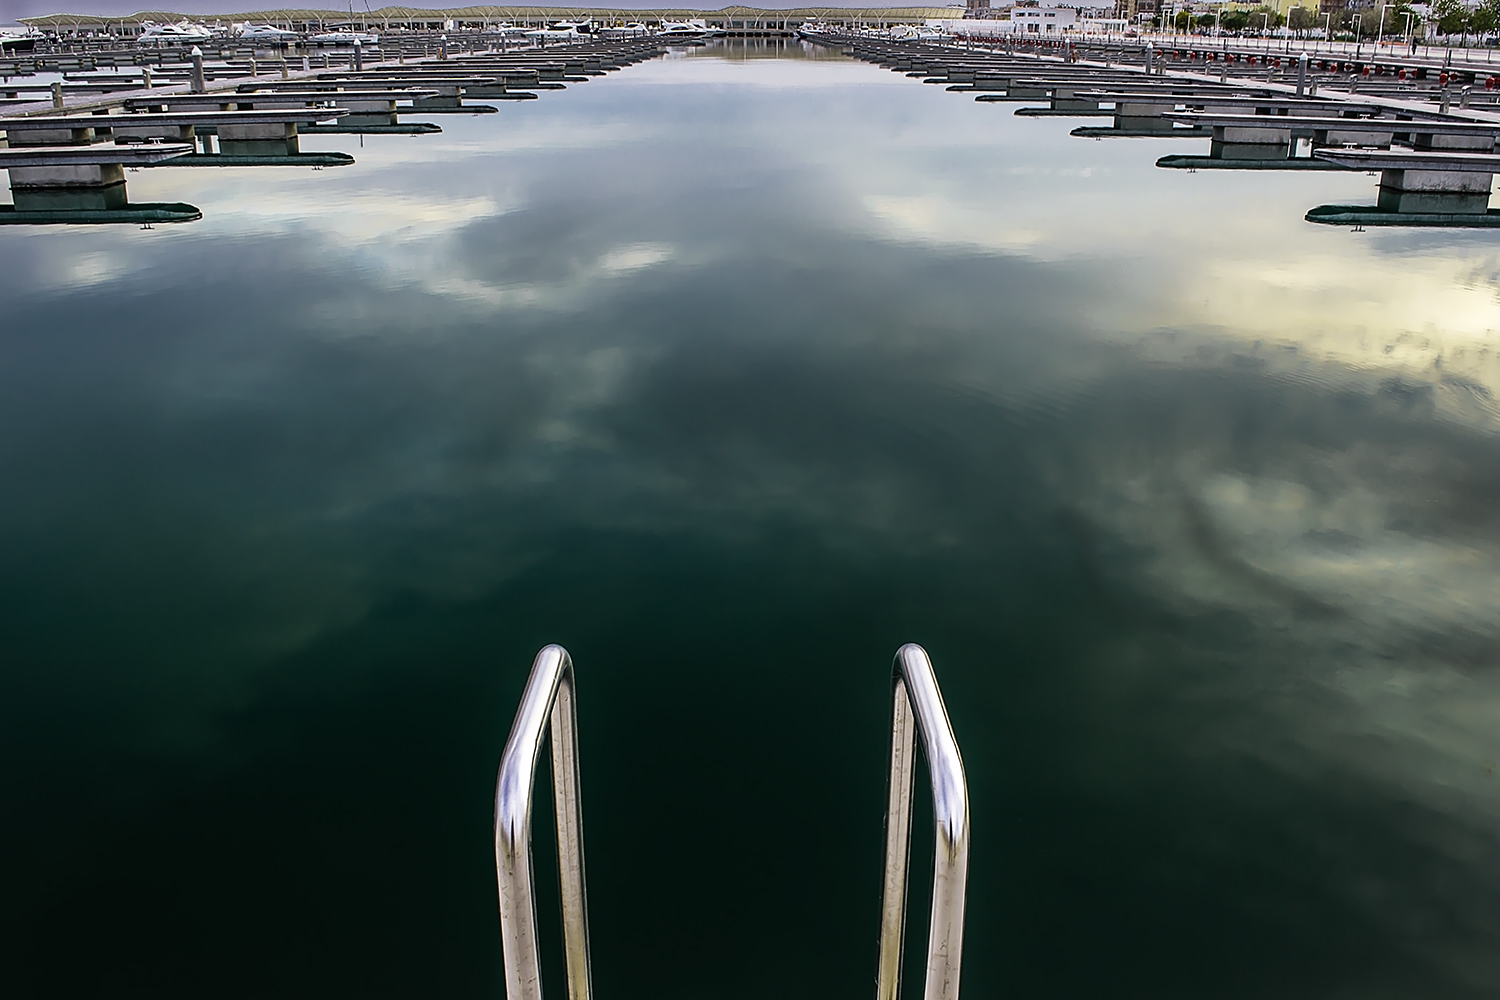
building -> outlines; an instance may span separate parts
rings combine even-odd
[[[1077,9],[1064,7],[1026,7],[1018,6],[1011,9],[1011,32],[1027,34],[1054,34],[1075,30],[1077,19]]]

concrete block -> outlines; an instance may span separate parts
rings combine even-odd
[[[297,134],[297,124],[290,123],[271,123],[221,124],[217,130],[221,143],[227,141],[261,141],[284,140],[295,138]]]
[[[1291,133],[1289,128],[1271,128],[1240,126],[1215,126],[1213,130],[1213,138],[1216,143],[1270,145],[1279,144],[1284,147],[1291,141]]]
[[[142,126],[136,127],[120,125],[111,129],[117,141],[124,139],[168,139],[173,141],[196,142],[196,130],[193,125],[175,126]]]
[[[94,127],[68,129],[11,129],[8,133],[12,147],[55,145],[88,145],[96,139]]]
[[[1216,138],[1211,141],[1210,157],[1218,159],[1231,160],[1283,160],[1290,158],[1291,150],[1289,142],[1250,143],[1242,142],[1224,142]]]
[[[1140,118],[1157,117],[1174,109],[1175,104],[1150,103],[1135,101],[1122,101],[1117,103],[1116,110],[1117,117]]]
[[[28,167],[10,167],[9,172],[12,191],[27,188],[71,188],[102,187],[124,183],[125,178],[122,164],[60,164],[50,166]]]
[[[1483,214],[1487,213],[1493,180],[1491,174],[1461,171],[1386,170],[1382,174],[1378,203],[1381,210],[1411,213]]]
[[[295,135],[282,139],[238,140],[226,139],[221,130],[218,145],[220,154],[228,156],[285,156],[296,155],[300,153],[299,138]]]
[[[1114,119],[1115,128],[1137,132],[1150,132],[1171,133],[1174,129],[1172,122],[1157,115],[1145,116],[1131,116],[1117,114]]]
[[[394,113],[396,108],[396,100],[373,100],[347,99],[339,98],[337,102],[338,106],[345,108],[353,114],[369,114]]]
[[[1476,151],[1489,152],[1495,150],[1495,137],[1491,135],[1460,135],[1424,134],[1414,128],[1415,141],[1413,145],[1415,149]]]
[[[1315,145],[1326,147],[1341,147],[1348,143],[1363,147],[1389,149],[1394,133],[1359,131],[1340,131],[1330,130],[1319,134],[1315,137]]]
[[[398,114],[393,111],[388,113],[369,113],[351,114],[338,120],[341,126],[385,126],[399,124]]]

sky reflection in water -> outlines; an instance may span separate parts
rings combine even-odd
[[[443,136],[304,139],[304,148],[348,149],[358,165],[332,171],[156,170],[129,175],[132,200],[196,203],[205,220],[185,227],[0,231],[0,576],[7,831],[6,950],[34,994],[499,993],[488,786],[532,652],[561,640],[579,661],[595,974],[601,996],[865,996],[873,973],[888,660],[901,640],[931,649],[971,774],[976,826],[964,995],[1482,996],[1500,989],[1497,601],[1496,254],[1490,235],[1446,232],[1350,233],[1301,221],[1313,204],[1373,202],[1373,177],[1163,172],[1153,160],[1203,142],[1075,140],[1066,121],[1028,120],[860,63],[721,58],[708,52],[651,62],[488,117],[442,119]]]

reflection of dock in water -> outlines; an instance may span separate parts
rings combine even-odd
[[[350,153],[302,149],[302,137],[328,134],[421,136],[443,131],[433,122],[401,120],[405,115],[498,114],[495,102],[534,101],[540,92],[560,90],[661,54],[665,47],[654,38],[591,39],[575,44],[452,55],[445,48],[409,64],[402,49],[395,63],[368,62],[358,45],[341,68],[324,54],[320,70],[304,55],[302,71],[293,72],[291,60],[281,59],[275,79],[260,78],[271,61],[210,62],[196,49],[184,70],[154,74],[149,65],[123,79],[94,79],[38,86],[0,84],[0,124],[7,148],[0,148],[0,168],[9,172],[13,205],[0,207],[0,224],[79,224],[183,222],[202,218],[199,209],[185,204],[130,204],[126,191],[126,167],[332,167],[355,163]],[[224,90],[209,87],[225,80]]]

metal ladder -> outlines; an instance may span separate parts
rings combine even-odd
[[[592,1000],[579,784],[575,677],[571,657],[560,645],[547,645],[537,655],[500,763],[496,792],[495,850],[507,1000],[542,1000],[530,844],[530,820],[534,777],[544,732],[550,730],[562,918],[569,1000]],[[969,845],[968,791],[959,751],[929,657],[922,647],[908,643],[897,651],[893,666],[893,701],[877,1000],[897,1000],[900,991],[916,737],[920,733],[931,779],[936,841],[924,1000],[958,1000]]]

